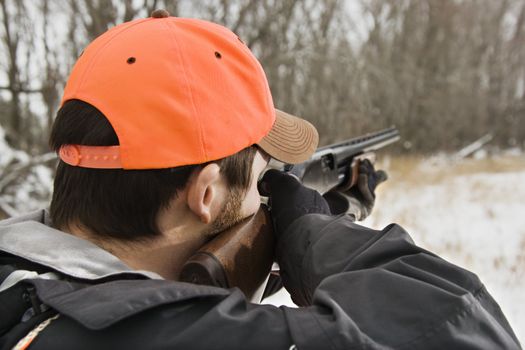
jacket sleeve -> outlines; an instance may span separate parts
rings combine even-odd
[[[476,275],[456,266],[417,246],[400,226],[393,224],[380,231],[370,229],[354,224],[349,216],[330,217],[318,214],[310,214],[297,219],[280,238],[277,254],[284,285],[296,303],[304,308],[286,310],[292,336],[299,349],[315,348],[324,342],[323,348],[423,349],[520,349],[519,342],[497,304],[488,293]]]

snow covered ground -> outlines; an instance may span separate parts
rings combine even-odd
[[[381,228],[392,222],[397,222],[407,229],[417,244],[438,254],[444,258],[476,273],[500,305],[521,342],[525,344],[525,156],[515,151],[501,156],[458,161],[445,156],[428,159],[400,158],[385,160],[377,166],[388,170],[390,179],[379,188],[375,211],[363,224],[375,228]],[[291,305],[289,297],[284,292],[265,300],[269,303]]]

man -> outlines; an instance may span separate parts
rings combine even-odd
[[[408,234],[395,224],[379,232],[356,225],[351,214],[332,216],[328,204],[318,192],[303,187],[295,178],[277,171],[267,171],[259,185],[262,192],[270,198],[272,218],[277,238],[277,256],[285,286],[301,309],[251,304],[238,289],[225,289],[177,282],[183,263],[209,239],[257,211],[260,204],[257,181],[271,157],[290,164],[307,160],[317,146],[317,133],[309,123],[274,109],[267,81],[259,63],[237,36],[221,26],[200,20],[169,17],[165,11],[155,11],[150,18],[126,23],[109,30],[86,48],[71,73],[51,136],[51,144],[60,156],[50,211],[4,221],[0,227],[0,303],[1,307],[0,342],[4,348],[56,349],[61,348],[90,349],[98,348],[261,349],[517,349],[521,347],[500,309],[476,276],[414,245]],[[364,208],[370,208],[381,176],[369,163],[363,163],[356,197]]]

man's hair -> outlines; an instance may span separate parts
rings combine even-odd
[[[50,208],[50,214],[54,227],[66,227],[72,224],[78,224],[101,236],[131,240],[143,239],[161,234],[156,222],[157,215],[161,209],[166,208],[177,193],[184,188],[191,173],[202,164],[163,169],[139,170],[109,169],[96,169],[76,167],[59,161],[54,182],[54,190]],[[111,125],[104,115],[92,105],[79,100],[69,100],[59,110],[50,135],[50,145],[57,153],[62,145],[70,144],[100,146],[110,146],[119,144],[118,138]],[[232,191],[239,191],[244,194],[251,184],[252,166],[257,147],[251,146],[231,156],[215,161],[220,166],[221,171]]]

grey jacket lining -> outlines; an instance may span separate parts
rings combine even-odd
[[[102,279],[119,274],[135,274],[152,279],[162,279],[162,277],[154,272],[133,270],[115,256],[90,242],[55,229],[51,227],[47,211],[40,210],[24,216],[2,221],[0,225],[0,250],[23,258],[38,264],[43,265],[61,273],[72,277],[90,280]]]

